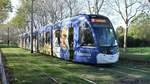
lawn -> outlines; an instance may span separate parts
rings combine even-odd
[[[0,42],[0,48],[16,48],[17,46],[18,45],[11,44],[10,43],[8,47],[8,44],[1,44]]]
[[[87,79],[93,80],[96,82],[102,82],[106,83],[107,82],[112,81],[115,79],[112,77],[117,77],[124,76],[121,74],[114,74],[113,72],[103,71],[103,73],[99,73],[99,72],[98,68],[90,66],[91,65],[74,64],[70,62],[66,61],[56,58],[50,56],[46,56],[41,54],[33,53],[35,54],[30,54],[30,52],[20,48],[1,48],[2,51],[6,57],[6,67],[8,67],[10,73],[12,78],[11,81],[14,84],[46,84],[53,83],[55,82],[50,79],[53,78],[61,83],[66,84],[91,84]]]
[[[130,63],[128,67],[128,64],[125,64],[117,63],[116,66],[112,67],[97,67],[89,65],[77,64],[59,59],[54,57],[48,56],[41,54],[37,53],[31,54],[30,51],[25,50],[20,48],[16,48],[4,47],[6,48],[1,48],[2,51],[5,56],[6,60],[5,59],[5,64],[9,72],[9,73],[11,84],[55,84],[55,79],[58,83],[63,84],[94,84],[91,82],[94,82],[98,84],[119,84],[123,82],[121,81],[128,80],[129,78],[140,80],[138,79],[145,80],[145,79],[149,81],[150,81],[150,79],[147,79],[148,78],[150,74],[149,69],[150,71],[150,67],[149,65],[146,69],[145,66],[135,67],[138,69],[136,70],[132,68],[134,67]],[[147,72],[143,72],[139,69],[144,68]],[[122,67],[117,67],[120,66]]]
[[[130,59],[137,60],[150,61],[150,47],[141,47],[137,48],[127,48],[127,52],[125,53],[124,54],[122,47],[120,50],[120,56],[121,58],[125,58]]]
[[[61,83],[68,83],[72,81],[75,84],[79,82],[80,83],[87,83],[89,82],[85,81],[79,77],[70,72],[65,70],[62,68],[59,67],[68,66],[72,67],[75,66],[71,64],[67,64],[70,62],[64,62],[56,58],[53,58],[48,56],[44,56],[41,54],[30,54],[30,52],[19,48],[2,48],[3,53],[4,53],[6,57],[7,55],[6,60],[7,60],[6,65],[9,69],[13,77],[12,81],[11,82],[15,84],[45,84],[54,83],[54,81],[52,81],[52,77],[53,78],[58,81],[61,81]]]

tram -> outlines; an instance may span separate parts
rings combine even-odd
[[[59,58],[67,60],[71,60],[74,62],[84,63],[93,64],[109,64],[116,63],[119,59],[119,50],[117,38],[112,24],[109,19],[106,16],[98,15],[89,14],[91,15],[83,14],[81,14],[64,20],[52,25],[49,24],[43,27],[37,31],[35,32],[38,32],[35,36],[37,35],[38,41],[36,45],[35,46],[39,45],[39,50],[42,54],[43,53],[55,56]]]

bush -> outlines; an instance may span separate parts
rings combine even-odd
[[[127,41],[127,47],[149,47],[150,45],[150,41],[148,40],[140,39],[136,39],[132,37],[128,36]],[[124,37],[122,36],[118,38],[119,40],[119,47],[123,47],[124,39]]]

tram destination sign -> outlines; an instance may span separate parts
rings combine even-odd
[[[106,21],[107,20],[103,19],[92,18],[91,21],[93,23],[106,23]]]

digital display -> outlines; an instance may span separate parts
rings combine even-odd
[[[102,19],[91,19],[91,22],[94,23],[106,23],[106,20]]]

